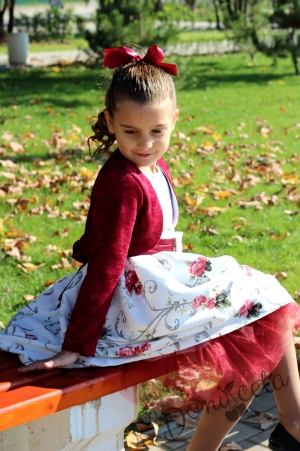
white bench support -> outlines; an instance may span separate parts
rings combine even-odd
[[[120,451],[124,450],[123,438],[125,429],[136,417],[138,412],[139,396],[138,385],[115,393],[53,414],[0,432],[0,451]]]

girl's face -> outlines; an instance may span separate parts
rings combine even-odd
[[[117,143],[120,151],[124,156],[144,172],[155,172],[155,165],[157,161],[168,149],[171,133],[175,125],[178,114],[178,110],[174,110],[171,99],[167,98],[159,103],[153,102],[142,105],[132,102],[125,102],[119,105],[113,117],[112,118],[106,110],[105,115],[109,131],[115,134]]]

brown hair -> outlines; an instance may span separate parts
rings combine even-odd
[[[144,62],[137,61],[133,61],[117,68],[114,72],[112,80],[107,90],[105,98],[105,109],[100,111],[96,120],[91,120],[91,125],[94,135],[88,138],[88,142],[90,153],[93,156],[106,153],[110,153],[110,147],[115,143],[115,135],[108,130],[107,124],[104,112],[106,109],[112,118],[121,102],[134,102],[140,104],[161,100],[165,98],[171,98],[175,110],[176,106],[176,96],[174,84],[171,76],[158,66]],[[99,146],[95,152],[91,153],[90,144],[89,140],[98,142]]]

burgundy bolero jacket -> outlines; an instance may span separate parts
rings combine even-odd
[[[79,291],[78,297],[67,330],[62,348],[69,351],[78,352],[85,355],[94,356],[98,340],[101,336],[109,307],[117,284],[124,268],[126,258],[145,253],[154,247],[159,241],[163,227],[163,213],[156,193],[147,177],[131,162],[124,157],[118,149],[110,157],[101,169],[92,190],[91,201],[84,234],[73,246],[73,258],[82,263],[88,263],[87,274]],[[166,164],[163,159],[159,159],[158,164],[171,183],[171,178]]]

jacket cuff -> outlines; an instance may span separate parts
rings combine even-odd
[[[67,351],[80,353],[81,355],[93,357],[95,356],[97,344],[98,342],[98,338],[94,339],[89,338],[88,342],[84,340],[84,337],[79,337],[77,338],[81,340],[80,341],[70,340],[67,339],[63,342],[62,349]]]

